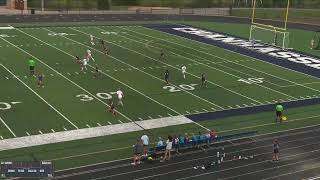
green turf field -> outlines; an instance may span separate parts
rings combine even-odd
[[[78,129],[91,128],[175,116],[240,108],[250,106],[255,106],[286,101],[293,101],[320,96],[320,83],[319,79],[299,73],[219,48],[138,26],[80,26],[76,27],[31,27],[0,30],[0,79],[2,95],[0,101],[0,138],[5,139],[58,132],[63,132]],[[179,133],[204,131],[208,128],[213,128],[228,132],[228,128],[237,131],[250,127],[255,129],[256,125],[268,123],[273,126],[272,122],[273,116],[265,114],[247,121],[242,117],[216,122],[210,121],[151,130],[155,136],[172,132]],[[63,152],[65,146],[68,153],[79,154],[105,150],[105,145],[91,146],[88,139],[85,144],[75,152],[73,147],[80,142],[73,142],[29,149],[17,150],[18,155],[14,158],[15,150],[3,158],[7,159],[29,159],[35,156],[34,152],[43,152],[36,159],[53,159],[62,157],[43,150],[54,146]],[[106,143],[109,149],[121,148],[105,160],[110,160],[128,157],[128,148],[137,136],[141,135],[141,131],[119,135],[108,136],[92,141]],[[36,72],[44,74],[44,88],[37,88],[37,78],[29,75],[27,60],[31,57],[36,60]],[[91,50],[96,62],[90,61],[87,72],[80,72],[80,67],[75,61],[74,55],[83,58],[87,49]],[[115,117],[108,111],[108,103],[111,98],[117,104],[117,98],[115,93],[119,88],[124,92],[124,106],[115,106],[118,113]],[[317,123],[318,118],[314,117],[309,121],[292,121],[292,128]],[[105,55],[98,39],[105,39],[111,55]],[[60,169],[90,163],[87,157],[74,165],[60,165]],[[317,115],[316,110],[319,106],[312,106],[306,115],[301,118]],[[201,87],[200,77],[203,72],[206,76],[208,81],[206,87]],[[164,70],[170,70],[170,84],[166,85],[164,79]],[[94,67],[96,63],[102,75],[94,79]],[[181,71],[182,64],[187,67],[187,78],[183,79]],[[94,47],[90,44],[89,34],[96,38]],[[165,60],[159,60],[161,48],[165,53]],[[270,132],[273,128],[267,128],[260,126],[261,132]],[[291,128],[291,126],[284,126],[277,130]],[[103,160],[97,157],[91,163]],[[232,126],[225,127],[233,120]],[[294,119],[300,118],[294,115]],[[124,146],[126,150],[121,150]]]

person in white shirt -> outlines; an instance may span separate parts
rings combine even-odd
[[[81,67],[81,71],[87,70],[87,68],[88,60],[86,58],[82,60]]]
[[[90,39],[91,45],[95,46],[93,45],[95,45],[94,40],[94,36],[92,35],[90,35]]]
[[[94,58],[92,57],[91,50],[88,49],[86,55],[86,57],[89,63],[90,58],[91,59],[95,62]]]
[[[149,141],[149,137],[145,134],[141,136],[141,138],[143,146],[144,156],[147,156],[148,150]]]
[[[170,160],[171,158],[171,153],[173,144],[173,140],[171,136],[168,136],[168,139],[166,143],[166,148],[164,157],[161,161],[160,159],[160,162],[164,162],[166,160]]]
[[[187,69],[185,65],[184,64],[181,68],[183,77],[185,80],[186,76],[186,74],[185,76],[186,72],[186,68]]]
[[[124,106],[123,105],[122,99],[124,96],[123,92],[119,89],[116,93],[118,97],[118,105]]]

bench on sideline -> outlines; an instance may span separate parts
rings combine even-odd
[[[197,135],[195,136],[195,140],[193,139],[191,139],[189,143],[180,142],[177,144],[173,144],[173,146],[172,150],[178,152],[178,150],[194,148],[195,147],[200,147],[207,146],[218,143],[235,140],[246,138],[248,138],[256,136],[257,132],[258,131],[251,131],[247,132],[232,134],[220,136],[216,136],[216,138],[212,141],[210,140],[210,136],[204,135]],[[148,154],[155,156],[160,154],[164,153],[165,149],[166,149],[166,145],[161,146],[149,148],[149,150]]]

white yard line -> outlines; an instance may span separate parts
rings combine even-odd
[[[275,75],[258,70],[254,68],[249,67],[245,65],[240,64],[222,57],[209,53],[187,46],[177,43],[163,39],[160,39],[160,40],[168,42],[174,44],[200,52],[217,58],[228,61],[228,62],[236,64],[240,66],[245,67],[252,70],[268,75],[279,79],[293,83],[299,86],[302,86],[309,89],[317,91],[320,91],[320,90],[317,90],[292,81]],[[271,64],[271,65],[286,69],[287,70],[292,71],[296,73],[298,73],[309,76],[310,77],[320,79],[320,78],[294,70],[278,65],[265,61],[262,62],[266,63]],[[195,42],[203,44],[205,44],[207,47],[209,44],[191,39],[179,36],[174,35],[166,32],[162,32],[171,36],[178,37],[185,39]],[[239,54],[243,56],[258,60],[259,59],[254,58],[250,56],[246,55],[236,52],[227,49],[223,49],[232,53]],[[126,30],[130,31],[147,36],[149,36],[150,35],[143,34],[132,30],[128,30],[126,27]],[[149,27],[148,30],[150,30]],[[150,37],[152,37],[151,35]]]
[[[79,85],[62,74],[44,62],[38,58],[26,51],[16,46],[10,42],[4,39],[5,41],[21,50],[22,51],[34,58],[53,71],[71,83],[87,93],[103,104],[109,107],[109,105],[84,88]],[[22,33],[46,44],[52,47],[55,47],[33,36],[26,33],[25,32],[18,29],[15,29],[18,31]],[[120,112],[117,111],[117,113],[121,115],[127,119],[127,120],[132,121],[131,119]]]
[[[4,65],[0,64],[3,68],[13,76],[20,82],[28,89],[38,97],[51,108],[63,118],[68,122],[74,127],[77,129],[79,129],[71,120],[64,115],[62,113],[49,103],[36,92],[30,87],[20,79],[11,71],[6,67]],[[21,51],[21,49],[13,44],[12,45],[9,41],[8,44],[9,42],[12,46],[16,46],[15,47],[20,49]],[[24,51],[23,49],[22,51]],[[29,55],[31,55],[30,53]]]
[[[163,82],[165,82],[164,80],[157,77],[140,69],[117,58],[110,55],[108,56],[124,64],[145,74]],[[169,84],[172,85],[178,89],[197,98],[210,104],[220,108],[220,109],[224,109],[223,107],[205,99],[190,92],[173,84]],[[89,48],[96,50],[97,52],[104,53],[101,51],[96,49],[81,43],[72,39],[68,38],[69,39],[73,41],[83,45]],[[71,28],[72,30],[77,31],[83,34],[89,35],[91,35],[87,33],[73,28]],[[66,36],[65,38],[67,38]],[[117,46],[119,46],[118,44]]]
[[[193,121],[189,119],[184,116],[174,116],[172,117],[160,118],[135,122],[130,122],[121,124],[117,124],[104,126],[99,127],[87,128],[65,131],[44,134],[40,134],[22,137],[11,138],[11,139],[0,140],[0,151],[20,148],[41,145],[63,142],[83,139],[111,135],[130,132],[141,131],[147,129],[161,128],[170,126],[186,124],[193,123]]]
[[[175,110],[157,101],[141,92],[130,86],[115,78],[114,77],[107,74],[103,71],[99,71],[103,74],[116,81],[120,83],[143,96],[156,103],[168,109],[177,114],[182,115],[182,114]],[[35,37],[34,38],[48,45],[49,46],[54,48],[61,52],[62,52],[72,57],[74,56],[69,53],[56,47],[49,44],[43,41],[42,40]],[[104,54],[103,52],[91,47],[79,42],[64,36],[59,36],[65,38],[72,41],[87,47],[95,50],[99,52]],[[199,126],[204,129],[209,130],[209,129],[200,124],[196,122],[193,123]],[[48,30],[50,29],[42,28],[50,32],[55,32],[50,30]],[[89,66],[94,69],[94,67],[90,65],[87,66]],[[139,69],[135,67],[130,65],[132,67],[136,69]],[[213,102],[212,105],[219,106],[215,104]],[[34,36],[28,35],[32,37]]]
[[[0,116],[0,120],[3,124],[9,131],[14,137],[18,137],[16,135],[11,129]],[[1,64],[0,63],[0,65],[1,65]]]
[[[306,85],[319,84],[320,82],[312,82],[308,83],[300,83],[300,85]],[[288,87],[297,86],[299,85],[294,84],[292,85],[279,85],[279,87],[284,87],[282,88]]]
[[[133,50],[129,48],[127,48],[118,44],[112,43],[113,44],[127,50],[148,58],[150,59],[166,65],[178,70],[179,72],[180,70],[180,68],[178,68],[172,65],[166,63],[162,61],[156,59],[147,55],[141,53],[137,51]],[[232,93],[240,96],[255,102],[262,104],[263,103],[259,101],[244,95],[232,90],[225,87],[221,85],[215,83],[211,81],[207,81],[207,82],[223,89]],[[188,74],[199,79],[200,79],[200,77],[189,72],[186,73]],[[94,27],[97,29],[105,31],[105,29],[100,29],[102,28]],[[76,30],[85,34],[88,34],[78,30]],[[143,43],[142,42],[134,40],[135,41],[141,43]],[[126,38],[123,36],[118,35],[118,36]],[[127,38],[128,39],[130,39],[131,38]]]
[[[220,72],[224,73],[230,76],[234,77],[238,79],[241,79],[242,77],[235,75],[231,73],[229,73],[218,68],[216,68],[207,64],[201,62],[193,59],[176,53],[172,51],[169,53],[176,54],[174,55],[179,56],[184,57],[184,58],[189,60],[190,61],[198,63],[211,69],[213,69]],[[285,96],[297,99],[297,98],[294,97],[285,93],[273,89],[262,85],[257,83],[253,84],[255,85],[269,90],[280,94]],[[134,39],[128,38],[128,34],[127,36],[117,35],[118,36],[134,41],[139,43],[144,44],[144,42],[141,42]],[[162,49],[161,48],[154,46],[150,46],[158,49]],[[189,52],[185,52],[183,53],[187,53]],[[245,75],[249,76],[248,74]],[[250,76],[252,77],[251,74]],[[131,36],[133,36],[132,34]],[[139,38],[138,36],[137,38]],[[223,66],[222,64],[221,66]]]

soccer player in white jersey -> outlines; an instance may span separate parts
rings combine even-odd
[[[181,68],[183,77],[185,80],[186,76],[186,74],[185,76],[186,72],[186,68],[187,69],[185,65],[184,64]]]
[[[124,95],[122,91],[119,89],[116,93],[118,97],[118,105],[124,106],[123,105],[122,99]]]
[[[92,57],[91,50],[88,49],[87,51],[87,55],[86,56],[88,57],[86,57],[89,63],[90,58],[91,59],[95,62],[94,58]]]
[[[92,35],[90,35],[90,39],[91,45],[95,46],[93,45],[95,45],[94,40],[94,36]]]
[[[81,71],[87,70],[87,67],[86,67],[88,63],[88,59],[84,58],[82,61],[81,66]]]

